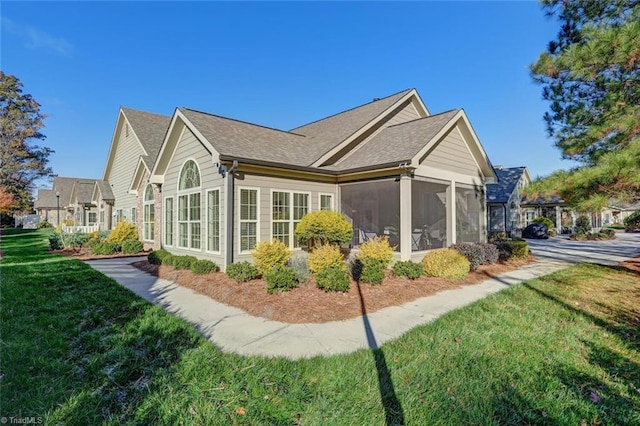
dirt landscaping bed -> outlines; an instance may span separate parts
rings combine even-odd
[[[317,287],[313,279],[290,291],[271,294],[266,293],[266,282],[258,279],[243,283],[238,283],[220,272],[204,275],[198,275],[186,270],[177,270],[168,266],[150,264],[147,260],[134,262],[133,266],[159,277],[176,283],[225,304],[240,308],[251,315],[288,323],[319,323],[352,318],[362,315],[364,309],[368,314],[389,306],[398,305],[445,290],[454,289],[464,285],[475,284],[535,261],[534,257],[524,260],[482,266],[462,280],[453,280],[423,277],[413,281],[406,278],[395,277],[389,273],[381,285],[359,284],[353,281],[349,291],[344,293],[325,292]]]

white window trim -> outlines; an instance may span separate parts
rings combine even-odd
[[[336,211],[336,205],[335,201],[336,197],[335,194],[331,193],[319,193],[318,196],[318,211],[322,210],[322,197],[325,196],[330,196],[331,198],[331,211]]]
[[[184,160],[179,168],[178,177],[176,184],[176,197],[177,203],[174,203],[174,208],[176,211],[176,232],[174,235],[174,246],[179,249],[194,252],[203,252],[203,209],[202,172],[199,164],[196,158],[190,157]],[[179,198],[182,196],[187,196],[187,217],[189,217],[191,208],[189,203],[190,195],[196,193],[200,193],[200,248],[191,248],[191,226],[187,226],[187,246],[180,246],[180,239]],[[184,166],[188,161],[192,161],[195,163],[198,173],[200,186],[182,190],[180,188],[180,183]],[[189,225],[198,222],[187,219],[186,223]]]
[[[162,231],[163,229],[162,238],[162,245],[168,247],[172,247],[176,246],[176,229],[175,225],[177,221],[176,220],[176,204],[174,196],[168,196],[163,198],[162,209]],[[172,229],[172,244],[167,244],[166,240],[167,232],[167,227],[166,202],[168,199],[172,199],[172,212],[171,216],[172,222],[171,221]]]
[[[241,198],[241,190],[253,190],[257,191],[256,194],[256,243],[261,242],[260,235],[260,218],[261,214],[260,189],[259,187],[241,186],[237,186],[237,193],[235,194],[237,197],[237,225],[237,245],[239,254],[251,254],[254,250],[241,250],[241,204],[240,206]]]
[[[155,195],[154,191],[153,186],[151,186],[152,194],[152,200],[146,200],[146,191],[150,184],[146,184],[144,188],[143,197],[143,215],[142,219],[143,230],[142,228],[143,241],[151,242],[155,241],[156,234],[155,223],[156,212],[155,211]],[[151,206],[154,210],[153,229],[153,239],[148,239],[146,233],[147,224],[146,217],[146,210],[145,212],[147,206]]]
[[[222,215],[223,208],[222,203],[222,187],[214,187],[205,191],[205,201],[206,207],[205,228],[204,232],[205,236],[205,245],[204,249],[206,253],[208,253],[220,255],[222,251],[223,240],[222,235],[223,224]],[[218,198],[219,204],[218,206],[219,228],[218,232],[219,236],[219,250],[216,251],[208,250],[209,228],[209,220],[208,216],[209,210],[209,193],[214,191],[218,191]]]
[[[270,232],[270,238],[271,242],[275,238],[273,234],[273,195],[274,192],[289,193],[290,206],[289,204],[290,213],[289,215],[290,219],[288,220],[289,224],[290,240],[288,248],[291,250],[301,250],[301,247],[294,247],[294,241],[295,237],[294,232],[294,222],[295,222],[293,213],[294,205],[294,194],[304,194],[308,196],[307,214],[312,211],[311,204],[311,192],[305,191],[300,191],[272,188],[270,195],[270,204],[271,208],[269,212]],[[280,223],[285,221],[276,221]]]

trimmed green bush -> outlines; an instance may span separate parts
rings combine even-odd
[[[462,279],[470,272],[470,264],[466,257],[456,250],[448,248],[434,250],[426,254],[421,263],[424,269],[424,273],[428,276],[455,279]]]
[[[498,251],[498,260],[501,262],[505,262],[511,259],[513,250],[511,246],[508,241],[503,241],[505,242],[498,242],[495,244]]]
[[[193,273],[198,274],[206,274],[214,272],[217,270],[217,265],[213,261],[206,259],[199,259],[191,263],[190,269]]]
[[[139,253],[143,251],[143,244],[141,241],[137,240],[126,240],[121,243],[122,251],[122,252],[126,254],[134,254]]]
[[[226,270],[226,274],[229,278],[233,279],[238,282],[246,282],[251,280],[255,278],[260,274],[256,267],[246,260],[241,262],[235,263],[227,266]]]
[[[159,265],[163,263],[163,259],[167,257],[167,256],[171,254],[166,250],[164,249],[158,249],[160,250],[155,250],[150,252],[147,257],[149,263],[157,265]]]
[[[353,228],[343,215],[334,211],[322,210],[312,212],[305,215],[297,225],[295,229],[295,235],[301,242],[305,243],[312,249],[320,245],[332,244],[339,245],[347,244],[351,241],[353,234]]]
[[[507,242],[511,248],[511,258],[517,259],[521,259],[525,258],[529,256],[529,245],[526,241],[516,240]]]
[[[332,266],[336,266],[346,271],[346,266],[342,254],[339,247],[335,245],[326,244],[315,247],[309,255],[308,264],[310,271],[315,274],[328,267]]]
[[[116,226],[108,235],[107,240],[109,242],[123,243],[124,241],[131,240],[139,240],[137,227],[136,226],[126,221],[120,221]]]
[[[198,259],[193,256],[187,255],[172,255],[171,264],[176,270],[191,269],[191,265]]]
[[[390,246],[388,237],[384,236],[377,236],[369,240],[359,246],[357,257],[364,263],[365,260],[370,259],[380,262],[385,269],[393,259],[394,249]]]
[[[263,274],[263,278],[267,283],[267,292],[271,294],[279,290],[285,291],[298,286],[298,282],[295,271],[291,268],[281,264],[277,264]]]
[[[540,216],[535,218],[534,218],[532,222],[535,223],[543,224],[544,225],[550,230],[555,227],[555,225],[551,219],[544,217]]]
[[[623,220],[623,223],[625,227],[625,232],[640,232],[640,210],[637,210]]]
[[[271,242],[264,241],[257,243],[252,255],[255,265],[259,272],[263,274],[272,268],[277,265],[285,266],[291,254],[291,253],[287,246],[282,242],[274,238]]]
[[[50,249],[54,250],[58,250],[64,248],[62,237],[60,233],[56,231],[52,233],[48,236]]]
[[[382,283],[385,277],[385,267],[384,263],[378,260],[371,258],[366,258],[363,260],[361,260],[362,264],[362,271],[360,275],[360,282],[364,282],[376,285]]]
[[[477,245],[481,248],[483,256],[483,264],[492,264],[498,262],[499,258],[499,251],[496,244],[488,243],[481,243]]]
[[[42,220],[37,224],[37,228],[39,229],[50,228],[54,227],[46,220]]]
[[[301,282],[305,282],[310,278],[311,274],[308,264],[309,253],[305,251],[294,251],[286,264],[290,267],[296,272],[297,280]]]
[[[349,290],[351,282],[345,270],[342,268],[335,266],[330,266],[317,273],[316,278],[316,283],[318,287],[326,291],[338,291],[345,292]]]
[[[424,273],[424,269],[421,263],[417,263],[409,260],[407,261],[399,261],[394,264],[392,268],[392,273],[396,276],[400,277],[403,276],[408,278],[412,280],[419,278]]]
[[[89,240],[89,234],[79,231],[72,233],[64,234],[63,239],[65,246],[72,249],[77,251],[81,249],[86,245]]]
[[[472,243],[464,243],[455,244],[450,247],[456,250],[460,253],[465,256],[470,263],[470,267],[472,271],[476,270],[480,265],[484,263],[484,254],[482,248],[478,244]]]
[[[574,232],[577,234],[586,234],[591,231],[592,227],[591,226],[591,222],[589,218],[585,216],[581,216],[576,219],[574,228]]]
[[[111,255],[117,253],[121,251],[121,245],[118,243],[103,241],[94,244],[92,250],[94,254],[99,255]]]

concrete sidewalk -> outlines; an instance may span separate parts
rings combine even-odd
[[[207,338],[221,350],[246,355],[280,356],[292,359],[307,358],[319,355],[330,355],[350,353],[363,348],[376,348],[418,326],[432,321],[445,313],[467,305],[515,284],[553,272],[575,263],[568,259],[555,260],[547,256],[532,264],[481,283],[443,292],[398,306],[389,307],[354,319],[316,324],[289,324],[252,316],[237,308],[228,306],[169,281],[158,278],[134,268],[131,263],[142,258],[107,259],[86,262],[91,266],[147,300],[158,305],[190,322]],[[638,253],[636,238],[631,247],[618,251],[619,257],[609,253],[606,264],[616,262]]]

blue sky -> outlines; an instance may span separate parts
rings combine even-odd
[[[537,2],[330,2],[256,2],[2,2],[1,63],[3,72],[16,75],[49,116],[45,122],[46,145],[55,150],[50,162],[56,175],[101,178],[120,105],[170,115],[176,107],[188,107],[285,130],[412,87],[417,89],[431,113],[463,107],[494,165],[528,166],[533,176],[572,166],[570,162],[560,160],[560,153],[546,135],[542,116],[549,106],[541,98],[541,88],[533,83],[527,69],[557,32],[557,23],[545,17]]]

